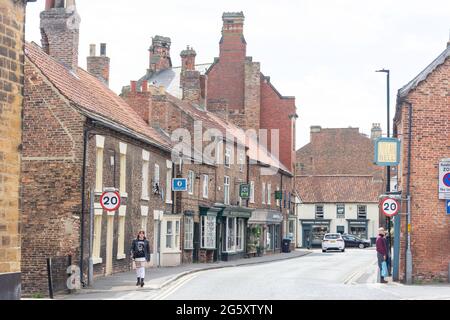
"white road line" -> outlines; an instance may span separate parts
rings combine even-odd
[[[183,286],[183,285],[192,280],[198,276],[198,274],[192,274],[192,275],[184,277],[177,283],[176,283],[171,287],[165,291],[155,297],[154,297],[149,300],[163,300],[174,293]]]

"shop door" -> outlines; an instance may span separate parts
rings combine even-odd
[[[199,254],[201,237],[200,230],[200,223],[194,223],[193,245],[193,262],[195,263],[199,261]]]
[[[308,226],[304,226],[303,229],[302,246],[302,247],[307,248],[311,248],[311,243],[312,239],[311,228]]]

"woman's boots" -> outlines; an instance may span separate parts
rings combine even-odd
[[[136,286],[139,286],[141,283],[141,278],[139,277],[138,276]]]
[[[140,278],[141,280],[141,284],[140,282],[141,287],[144,287],[144,278]]]

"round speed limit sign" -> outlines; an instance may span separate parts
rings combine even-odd
[[[120,196],[118,192],[110,191],[108,191],[103,193],[100,199],[100,203],[103,209],[107,211],[117,211],[120,206]]]
[[[388,217],[392,217],[398,214],[400,205],[398,201],[394,199],[391,198],[387,198],[383,200],[381,204],[382,208],[381,208],[384,215],[385,215]]]

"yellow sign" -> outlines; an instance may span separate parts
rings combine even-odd
[[[411,233],[411,224],[408,224],[408,233]]]
[[[398,165],[399,161],[400,153],[400,143],[398,139],[386,138],[381,138],[376,141],[375,148],[375,164],[382,166],[394,166]]]

